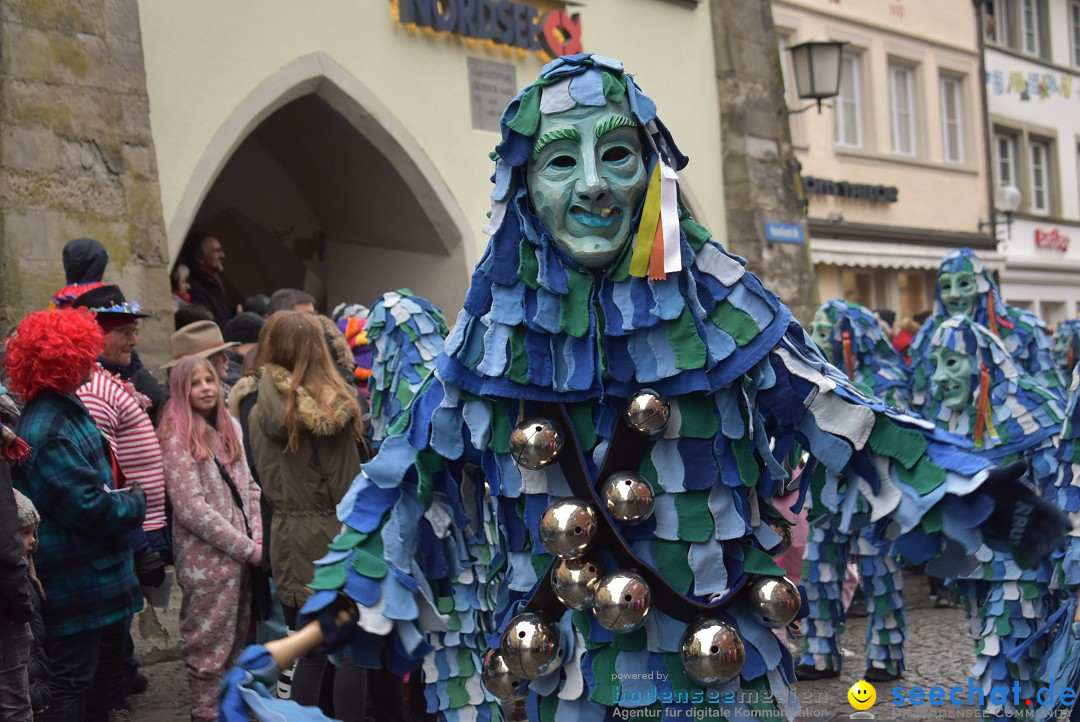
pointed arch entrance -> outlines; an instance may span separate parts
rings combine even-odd
[[[470,228],[441,176],[410,134],[376,96],[324,53],[316,53],[294,61],[263,82],[244,99],[213,137],[196,166],[168,230],[171,258],[176,261],[188,232],[195,229],[218,235],[225,249],[228,291],[236,298],[286,287],[305,289],[328,308],[342,301],[370,304],[381,292],[406,285],[444,308],[452,316],[460,306],[468,281]]]

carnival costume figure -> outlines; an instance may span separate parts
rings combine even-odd
[[[1061,402],[1038,382],[1015,365],[1004,343],[988,329],[966,317],[954,317],[939,325],[932,338],[934,372],[929,403],[921,409],[923,416],[943,429],[972,440],[978,454],[997,465],[1021,460],[1030,468],[1025,480],[1045,499],[1076,511],[1079,488],[1074,485],[1071,473],[1059,474],[1057,445],[1064,417]],[[1053,566],[1049,561],[1031,568],[1008,549],[984,542],[975,556],[981,564],[957,578],[957,588],[964,600],[971,635],[976,643],[977,660],[971,674],[984,689],[986,716],[1005,714],[1012,717],[1032,711],[1022,704],[1014,708],[1011,695],[1007,700],[990,699],[990,689],[1020,683],[1020,700],[1034,699],[1037,689],[1049,681],[1039,675],[1038,664],[1046,649],[1046,639],[1033,639],[1059,605],[1062,597],[1051,592]],[[1075,560],[1080,543],[1072,536],[1066,552],[1070,560]],[[1076,582],[1075,561],[1068,565]]]
[[[810,528],[804,555],[803,580],[811,614],[805,625],[804,649],[795,672],[801,680],[839,676],[843,657],[838,640],[845,620],[842,589],[849,558],[856,561],[868,612],[866,681],[883,681],[898,679],[904,668],[904,641],[906,637],[906,618],[904,613],[902,569],[889,544],[877,539],[871,526],[851,534],[840,532],[829,519]],[[811,337],[830,361],[864,392],[899,410],[908,407],[909,373],[907,365],[885,336],[878,320],[863,306],[838,299],[824,304],[816,313],[811,324]]]
[[[1065,378],[1071,380],[1073,371],[1080,356],[1080,320],[1074,319],[1066,319],[1057,324],[1054,335],[1052,351],[1055,360],[1058,364],[1062,374]]]
[[[367,339],[373,348],[371,370],[368,386],[371,402],[371,436],[376,449],[383,442],[390,426],[410,403],[435,365],[435,361],[442,351],[449,330],[441,311],[428,300],[417,296],[406,288],[384,293],[372,307],[366,322]]]
[[[1001,536],[1014,526],[1018,542],[1046,552],[1063,538],[1066,521],[1037,499],[1037,519],[1012,519],[1015,498],[1036,499],[1015,477],[1017,469],[998,469],[956,448],[954,438],[864,395],[821,357],[786,307],[679,203],[677,173],[686,163],[655,110],[619,62],[593,54],[555,59],[505,110],[497,152],[489,246],[475,271],[462,311],[438,364],[338,507],[343,529],[317,564],[305,613],[323,617],[345,594],[358,604],[360,637],[345,650],[355,661],[400,672],[423,667],[428,705],[445,720],[529,719],[598,722],[625,708],[652,708],[682,720],[695,708],[747,715],[794,715],[792,657],[774,633],[800,615],[800,597],[769,554],[781,542],[770,501],[786,474],[779,461],[799,443],[814,457],[801,479],[813,516],[837,511],[840,529],[889,517],[889,534],[919,561],[943,555],[958,562],[979,547],[981,527]],[[855,513],[862,497],[871,514]]]
[[[937,328],[952,316],[967,316],[999,337],[1018,368],[1038,382],[1064,405],[1068,384],[1051,352],[1051,341],[1044,322],[1032,313],[1006,304],[995,281],[980,259],[970,249],[964,248],[947,253],[940,266],[934,293],[935,300],[933,314],[925,321],[912,341],[909,352],[912,363],[912,402],[917,409],[929,403],[925,397],[933,371],[930,358],[933,347],[931,341]]]

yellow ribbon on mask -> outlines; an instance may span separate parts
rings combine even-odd
[[[647,277],[649,270],[649,266],[653,243],[661,217],[661,186],[660,163],[658,159],[651,175],[641,214],[629,271],[630,275],[637,277]]]

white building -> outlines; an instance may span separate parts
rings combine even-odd
[[[987,0],[982,8],[985,43],[986,88],[994,179],[997,186],[1013,184],[1021,190],[1021,202],[1009,233],[1002,223],[997,232],[1006,261],[999,280],[1008,303],[1032,309],[1051,324],[1080,315],[1080,187],[1078,183],[1080,142],[1080,0]]]

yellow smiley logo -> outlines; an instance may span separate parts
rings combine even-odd
[[[849,688],[847,695],[849,702],[854,709],[862,711],[866,710],[873,706],[876,700],[876,692],[875,688],[864,680],[860,680]]]

